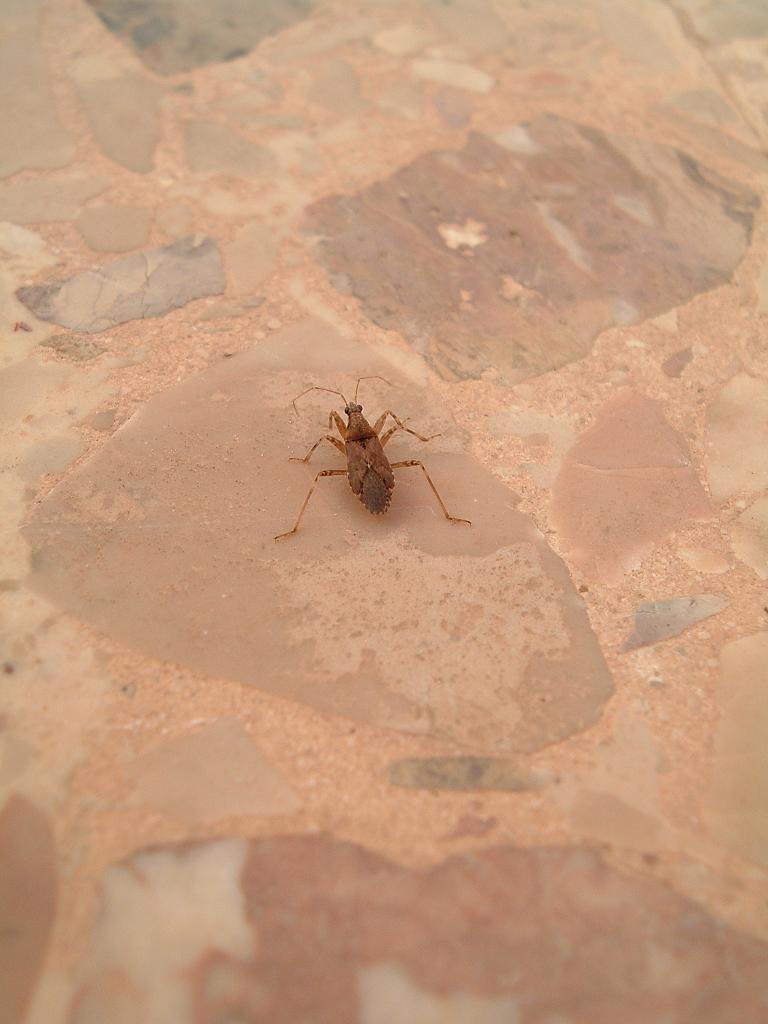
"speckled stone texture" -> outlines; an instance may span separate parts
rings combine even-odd
[[[768,1018],[768,225],[768,17],[763,0],[539,0],[28,0],[7,0],[0,11],[0,756],[0,1024],[756,1024]],[[356,393],[371,424],[384,413],[395,484],[387,513],[372,517],[349,489],[334,419]],[[316,479],[299,531],[275,544],[292,525]]]

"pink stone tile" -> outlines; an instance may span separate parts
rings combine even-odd
[[[637,567],[654,544],[690,521],[707,519],[711,514],[708,498],[699,480],[684,439],[665,421],[660,404],[642,395],[625,389],[602,407],[593,426],[586,431],[566,455],[564,464],[555,484],[552,511],[553,522],[570,557],[591,577],[616,581],[623,572]]]
[[[344,341],[326,327],[310,321],[157,397],[73,478],[49,497],[29,527],[36,560],[35,587],[55,603],[133,648],[362,721],[451,739],[484,751],[537,749],[591,725],[612,692],[612,680],[566,569],[527,517],[514,508],[515,496],[462,450],[448,410],[430,393],[407,382],[393,365]],[[363,371],[380,372],[398,385],[366,384],[373,408],[391,402],[423,429],[444,434],[427,447],[393,439],[391,451],[423,457],[451,510],[472,515],[472,527],[445,522],[418,470],[400,472],[388,515],[373,518],[355,499],[344,480],[321,480],[299,533],[276,546],[273,538],[292,524],[317,469],[288,463],[327,429],[327,411],[335,397],[318,392],[293,415],[290,399],[314,380],[333,386]],[[329,444],[316,453],[316,467],[344,465]],[[514,596],[484,614],[484,603],[501,593]],[[350,578],[356,579],[354,616],[345,602]],[[68,537],[64,556],[58,548],[62,529]],[[432,601],[418,605],[418,593],[430,591]]]

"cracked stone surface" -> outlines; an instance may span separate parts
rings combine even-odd
[[[127,321],[161,316],[196,299],[221,293],[225,287],[220,255],[213,239],[191,235],[170,245],[120,259],[96,271],[86,271],[65,281],[19,288],[18,298],[40,319],[86,333],[98,333]]]

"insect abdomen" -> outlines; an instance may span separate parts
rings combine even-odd
[[[385,512],[390,504],[391,496],[391,490],[375,470],[369,467],[366,471],[363,478],[361,491],[358,496],[367,509],[372,513],[376,514]]]

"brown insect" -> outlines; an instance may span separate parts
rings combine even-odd
[[[276,541],[290,536],[296,532],[318,480],[322,477],[346,475],[353,492],[372,514],[383,514],[389,506],[395,482],[393,470],[408,467],[420,467],[445,516],[449,521],[471,524],[469,520],[450,515],[423,463],[417,460],[405,460],[390,464],[383,449],[395,432],[402,430],[426,442],[440,435],[423,436],[410,428],[390,410],[385,410],[372,426],[362,415],[362,406],[357,403],[359,385],[362,380],[378,379],[390,384],[382,377],[360,377],[357,382],[354,401],[350,403],[340,391],[318,386],[308,388],[293,400],[294,410],[296,401],[313,390],[323,390],[340,396],[344,400],[347,425],[335,409],[329,413],[328,426],[330,430],[334,423],[342,439],[330,434],[322,435],[312,446],[303,459],[294,458],[289,461],[308,463],[315,450],[325,439],[347,458],[347,469],[322,470],[316,476],[301,507],[293,529],[274,537]],[[391,417],[396,423],[381,435],[387,417]]]

